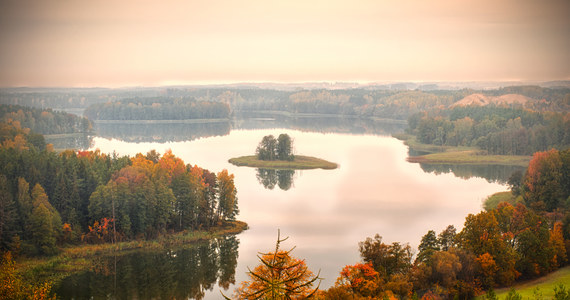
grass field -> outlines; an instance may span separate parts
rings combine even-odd
[[[570,287],[570,266],[567,266],[543,277],[526,282],[521,283],[513,286],[517,293],[521,295],[523,299],[535,299],[535,290],[537,287],[542,295],[542,299],[554,299],[554,288],[561,283],[565,285],[567,291]],[[499,299],[504,299],[512,287],[507,288],[499,289],[495,291]],[[484,299],[482,296],[477,299]]]
[[[259,160],[256,156],[252,155],[253,156],[245,156],[234,158],[229,159],[229,162],[235,165],[240,166],[244,166],[260,168],[275,169],[318,169],[316,168],[325,169],[335,169],[339,166],[337,164],[321,159],[313,157],[296,155],[295,156],[293,161],[283,161],[279,160],[269,161]]]
[[[409,157],[408,161],[412,162],[427,163],[438,163],[461,164],[486,164],[509,165],[527,167],[530,160],[531,156],[489,155],[483,154],[478,150],[464,150],[462,151],[448,151],[439,153],[435,153],[414,157]]]
[[[483,208],[488,211],[493,209],[497,207],[499,203],[503,202],[507,202],[513,205],[514,205],[520,201],[522,201],[522,197],[518,196],[520,197],[515,198],[510,191],[507,191],[503,192],[499,192],[494,194],[490,196],[485,200],[483,204]]]

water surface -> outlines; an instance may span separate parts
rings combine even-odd
[[[342,267],[359,262],[358,242],[379,233],[388,244],[397,241],[407,243],[416,248],[422,236],[430,229],[440,231],[450,224],[461,230],[466,215],[481,211],[482,201],[489,195],[507,188],[503,185],[480,177],[463,178],[435,169],[405,162],[409,149],[400,141],[388,136],[364,134],[314,132],[287,128],[230,130],[229,134],[199,138],[188,141],[158,142],[142,142],[138,143],[100,137],[93,138],[92,149],[98,148],[103,152],[116,152],[122,155],[130,155],[155,149],[162,154],[169,148],[187,163],[218,172],[225,168],[235,175],[240,212],[238,219],[248,222],[250,229],[237,236],[239,247],[235,279],[238,283],[246,279],[247,267],[253,268],[258,264],[257,253],[271,251],[274,247],[278,229],[290,239],[283,246],[289,248],[297,246],[292,255],[305,259],[310,269],[316,273],[320,268],[323,279],[321,286],[327,288],[333,285]],[[285,132],[294,138],[295,154],[314,156],[340,164],[337,170],[311,170],[297,171],[292,174],[281,174],[285,183],[280,184],[279,176],[264,178],[258,169],[232,166],[226,161],[232,157],[252,154],[262,137],[269,134],[276,136]],[[206,299],[220,299],[219,285],[208,285],[204,295]],[[264,184],[264,180],[277,181],[268,185]],[[230,284],[229,294],[236,287]]]

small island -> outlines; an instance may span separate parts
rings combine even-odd
[[[256,155],[244,156],[229,159],[229,162],[237,166],[246,166],[259,168],[274,169],[334,169],[338,168],[338,164],[317,158],[308,156],[292,155],[292,139],[286,134],[280,134],[276,140],[273,135],[264,136],[256,149]]]

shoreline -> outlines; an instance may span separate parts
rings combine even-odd
[[[190,231],[185,231],[172,234],[167,234],[151,240],[136,240],[121,242],[114,244],[110,243],[96,244],[84,244],[73,246],[68,246],[61,248],[61,252],[57,255],[49,257],[23,257],[16,259],[16,272],[20,274],[26,282],[54,282],[62,279],[72,274],[86,270],[92,265],[92,260],[97,257],[109,255],[123,255],[135,251],[148,251],[159,250],[172,247],[192,246],[201,242],[225,236],[238,234],[248,229],[247,223],[240,221],[230,221],[220,226],[211,228],[210,230]]]
[[[423,152],[428,154],[413,156],[408,155],[406,159],[408,162],[415,163],[438,164],[453,164],[476,165],[500,165],[528,167],[532,156],[511,155],[490,155],[485,153],[485,151],[474,147],[464,147],[442,146],[419,143],[414,136],[407,134],[397,134],[392,136],[402,141],[410,150]]]
[[[320,169],[329,170],[339,168],[338,164],[321,159],[309,156],[295,155],[293,161],[274,160],[270,161],[259,160],[254,154],[249,156],[243,156],[229,159],[228,162],[239,167],[243,166],[267,169],[286,169],[297,170]]]

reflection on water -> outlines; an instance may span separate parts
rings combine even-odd
[[[219,122],[191,123],[178,122],[166,123],[148,123],[144,122],[122,123],[103,123],[99,122],[94,126],[98,136],[106,138],[138,143],[143,142],[157,142],[162,143],[166,142],[189,141],[205,137],[221,136],[228,135],[231,127],[229,121],[223,121]]]
[[[102,257],[97,259],[91,270],[67,277],[57,284],[54,289],[59,299],[202,299],[207,291],[213,289],[216,283],[226,291],[235,281],[235,271],[237,264],[239,240],[233,236],[208,241],[194,247],[174,250],[152,251],[138,251],[120,256]]]
[[[228,135],[231,129],[254,129],[287,128],[317,132],[334,133],[389,135],[403,131],[407,126],[400,121],[382,121],[370,119],[332,117],[291,117],[280,115],[272,115],[256,113],[241,113],[231,121],[218,121],[199,123],[186,123],[182,121],[178,122],[150,123],[145,121],[135,122],[114,123],[98,122],[94,125],[97,136],[106,138],[138,143],[145,142],[157,142],[162,143],[194,140],[199,138]]]
[[[277,113],[276,114],[247,112],[241,112],[236,115],[236,118],[233,122],[233,128],[240,129],[259,129],[282,128],[287,128],[304,131],[327,133],[371,134],[376,135],[390,136],[390,135],[403,132],[407,126],[406,121],[396,120],[379,120],[367,118],[355,118],[335,116],[303,116],[293,115],[289,116]]]
[[[453,224],[460,231],[467,214],[480,212],[482,201],[490,194],[506,190],[506,186],[478,178],[463,180],[451,174],[440,174],[426,173],[419,164],[406,162],[408,148],[399,140],[388,136],[326,133],[320,133],[281,128],[260,130],[232,130],[229,135],[183,142],[163,143],[131,143],[95,137],[95,147],[106,153],[114,151],[130,155],[155,149],[161,154],[169,148],[186,162],[217,171],[224,169],[235,176],[235,185],[238,191],[240,213],[238,218],[248,223],[250,229],[239,235],[240,243],[238,264],[235,275],[237,283],[247,279],[248,267],[253,268],[259,264],[257,252],[267,252],[273,249],[278,228],[284,235],[292,237],[282,246],[287,249],[296,246],[295,255],[306,260],[309,268],[314,271],[321,270],[322,288],[333,286],[343,266],[356,263],[361,259],[358,252],[358,242],[377,233],[387,242],[409,242],[414,249],[428,230],[440,231]],[[339,168],[332,170],[309,170],[294,178],[294,186],[285,191],[280,189],[277,171],[266,179],[258,174],[270,173],[247,167],[239,167],[228,163],[229,158],[252,154],[263,136],[284,132],[295,140],[295,152],[303,155],[314,156],[340,164]],[[205,299],[220,299],[220,293],[215,286],[214,290],[205,292]],[[271,191],[260,184],[257,177],[261,178],[275,188]]]
[[[293,179],[295,172],[294,170],[280,169],[268,169],[258,168],[256,172],[256,177],[259,183],[263,185],[267,189],[271,190],[274,189],[275,185],[278,185],[281,190],[287,191],[292,187],[293,183]]]
[[[86,134],[62,134],[60,135],[46,135],[45,137],[46,143],[53,144],[55,149],[71,149],[82,150],[90,148],[94,138]]]
[[[509,178],[514,172],[519,171],[524,172],[526,168],[519,166],[491,165],[472,165],[450,164],[430,164],[420,163],[420,166],[423,171],[427,173],[442,174],[453,173],[456,177],[466,179],[474,177],[485,178],[488,182],[495,183],[506,184]]]

